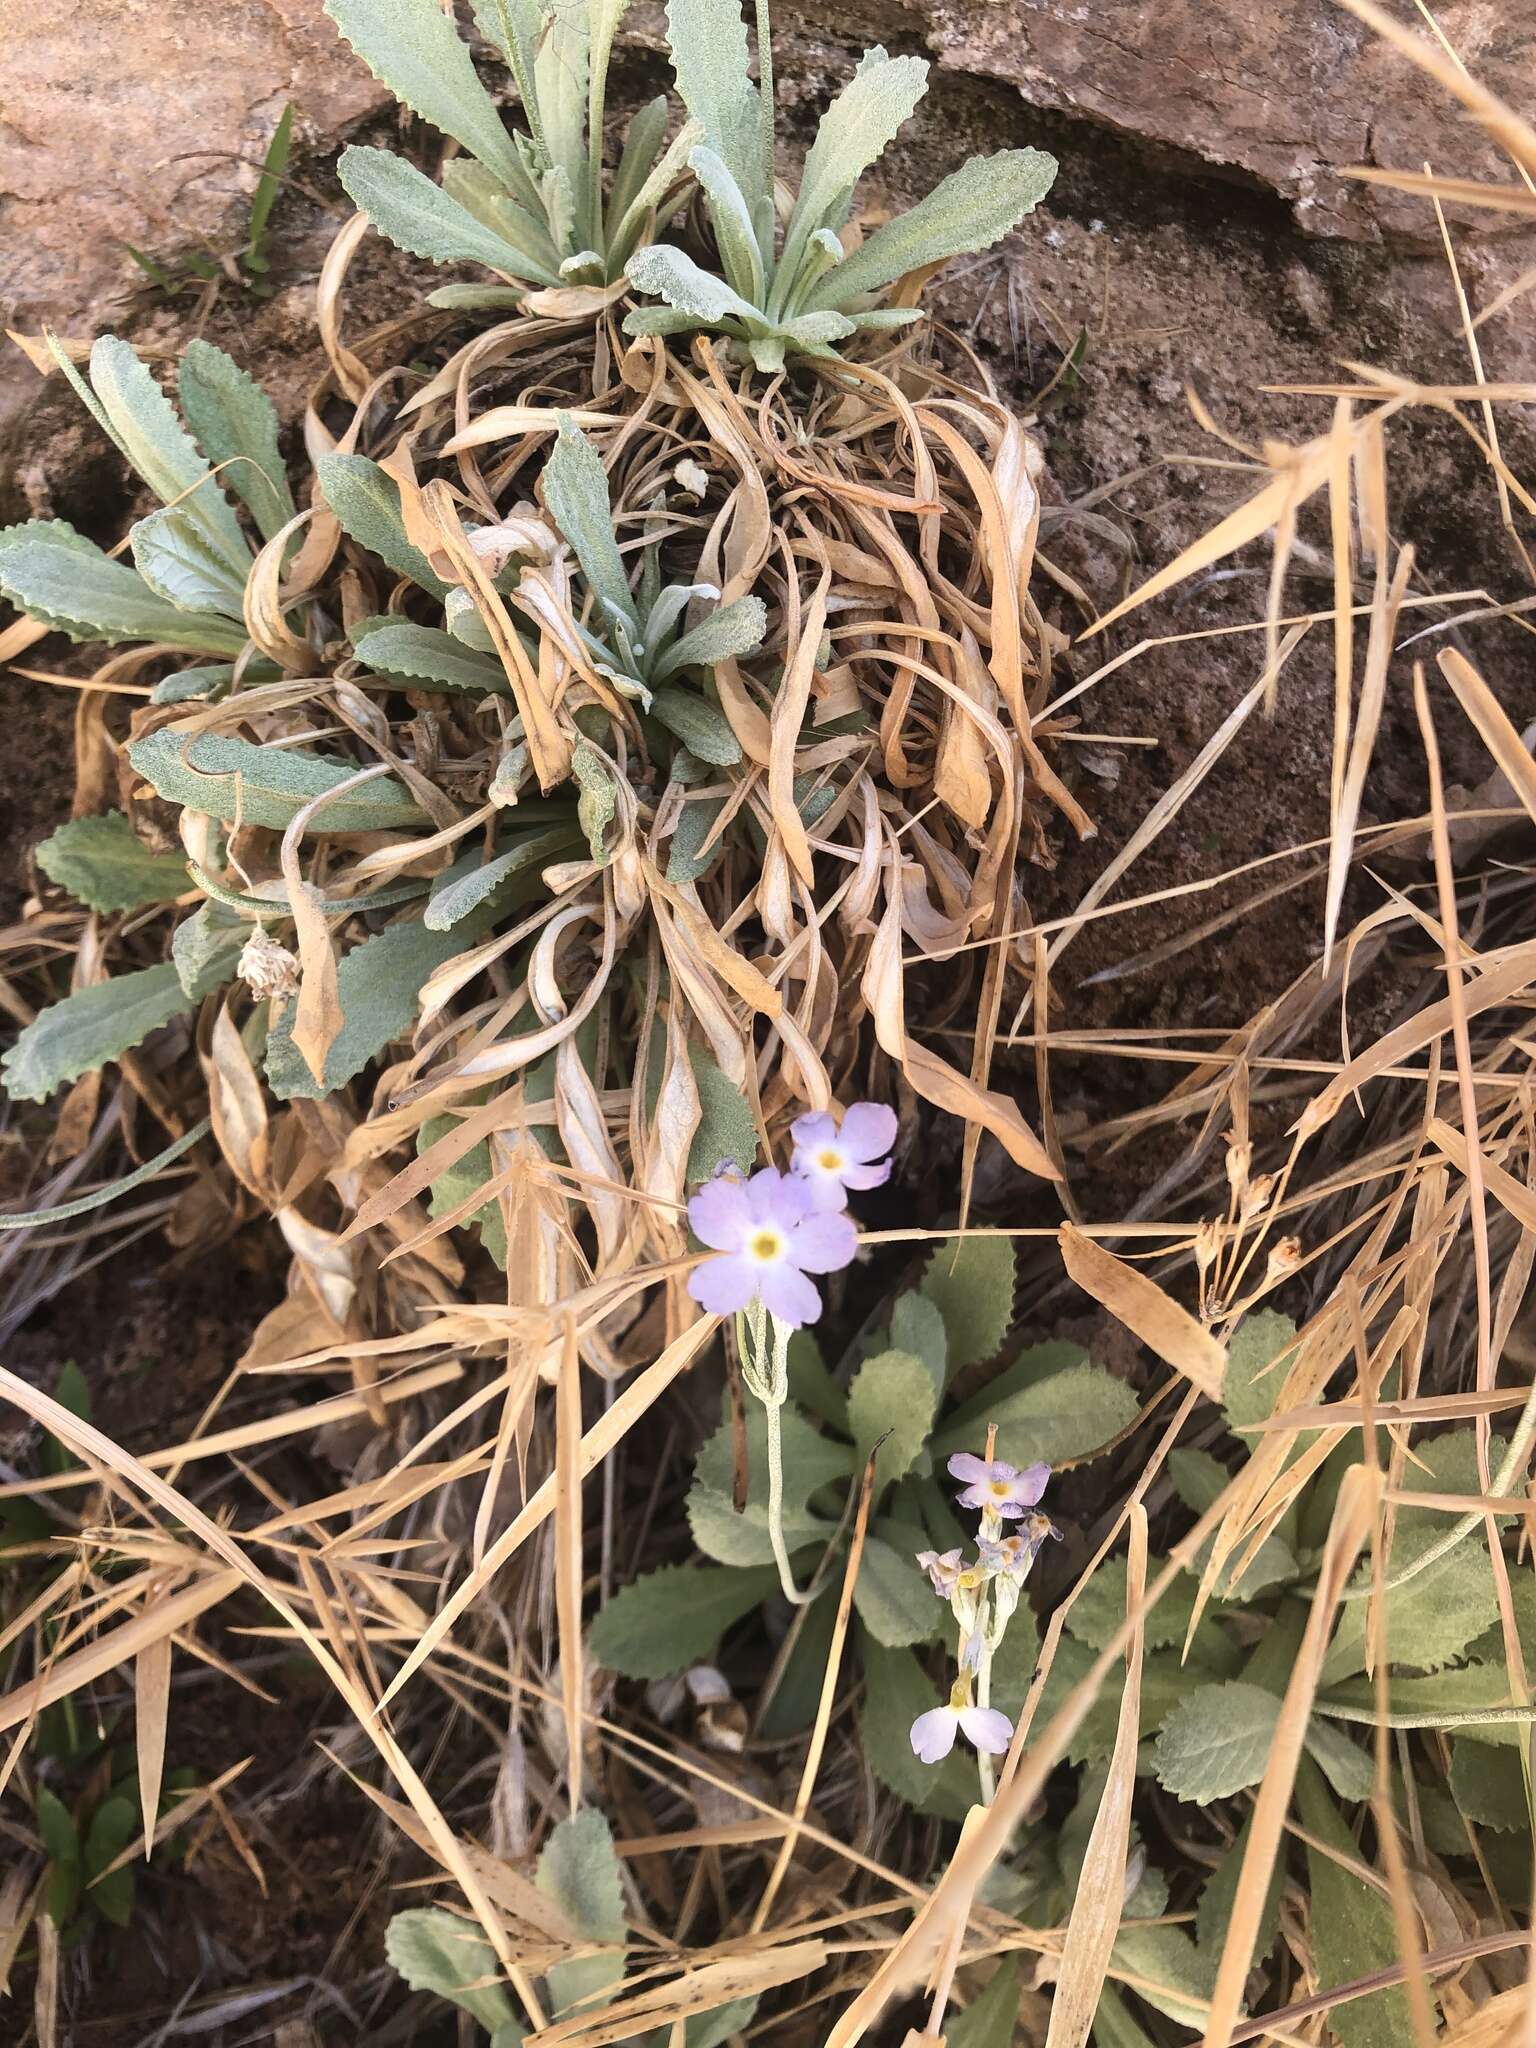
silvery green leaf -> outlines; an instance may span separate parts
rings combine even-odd
[[[735,289],[757,307],[765,304],[766,282],[763,259],[757,243],[750,210],[734,177],[718,154],[705,144],[692,148],[687,161],[707,199],[711,221],[725,272]]]
[[[778,1584],[774,1566],[749,1570],[671,1565],[644,1574],[609,1600],[592,1624],[587,1645],[594,1662],[636,1680],[667,1677],[711,1656],[726,1630],[760,1604]]]
[[[1054,1463],[1095,1453],[1134,1422],[1140,1406],[1131,1387],[1099,1367],[1084,1363],[988,1405],[986,1418],[998,1425],[997,1455],[1022,1467],[1040,1459]],[[976,1448],[971,1424],[950,1422],[937,1438],[934,1449],[944,1455]]]
[[[143,1042],[150,1034],[192,1007],[172,964],[153,966],[80,989],[40,1012],[0,1060],[6,1092],[15,1100],[43,1101],[61,1085],[100,1067]]]
[[[1077,1639],[1095,1649],[1102,1649],[1125,1620],[1128,1569],[1124,1557],[1113,1557],[1102,1563],[1078,1594],[1067,1615],[1066,1626]],[[1144,1619],[1145,1641],[1147,1648],[1182,1647],[1192,1618],[1199,1582],[1189,1573],[1181,1573]],[[1160,1571],[1166,1560],[1158,1556],[1149,1560],[1148,1577]]]
[[[768,324],[765,315],[743,298],[722,279],[707,272],[682,250],[664,244],[651,244],[634,251],[626,270],[635,290],[663,299],[674,311],[688,315],[693,322],[715,325],[735,320],[761,328]],[[626,320],[626,332],[659,331],[630,325],[637,315],[631,314]]]
[[[250,562],[250,551],[233,510],[163,391],[130,345],[115,336],[102,335],[93,344],[90,361],[91,383],[116,440],[137,472],[164,504],[176,500],[178,509],[194,521],[217,552],[242,579]]]
[[[440,1908],[413,1908],[393,1915],[385,1932],[385,1948],[388,1961],[412,1990],[428,1991],[462,2008],[483,2028],[492,2032],[514,2019],[510,2001],[499,1981],[500,1966],[489,1942],[474,1923]]]
[[[1116,1937],[1111,1954],[1111,1965],[1136,1981],[1140,1997],[1185,2030],[1199,2030],[1205,2025],[1218,1959],[1203,1954],[1183,1927],[1172,1925],[1124,1925]],[[1104,2037],[1095,2016],[1095,2048],[1118,2048]]]
[[[927,90],[928,64],[915,57],[890,58],[882,47],[865,53],[854,76],[823,117],[802,172],[798,197],[787,228],[779,275],[793,276],[803,261],[810,236],[829,221],[862,175],[881,155],[913,112]]]
[[[785,1508],[800,1511],[823,1486],[844,1490],[854,1468],[854,1454],[848,1445],[820,1433],[792,1402],[786,1402],[780,1413]],[[724,1421],[702,1445],[695,1464],[695,1482],[731,1500],[735,1481],[735,1435],[730,1421]],[[748,1403],[746,1426],[749,1501],[766,1503],[768,1496],[767,1423],[760,1403]]]
[[[137,522],[130,530],[130,545],[136,567],[146,583],[159,596],[184,611],[200,614],[214,612],[243,624],[244,576],[236,574],[208,539],[203,529],[180,507],[162,509]]]
[[[772,169],[763,162],[759,91],[750,78],[746,27],[738,0],[667,0],[668,42],[678,92],[690,115],[701,125],[706,143],[724,161],[737,185],[749,195],[762,190]]]
[[[421,552],[407,539],[401,513],[398,485],[377,463],[361,455],[332,453],[319,456],[315,466],[322,493],[346,533],[367,551],[380,557],[391,569],[443,600],[449,588],[435,573]]]
[[[520,287],[486,285],[455,284],[438,287],[426,295],[426,303],[436,309],[453,311],[514,310],[521,305],[525,294]]]
[[[439,888],[426,906],[423,919],[429,929],[447,931],[464,919],[518,873],[549,863],[571,852],[574,842],[571,831],[559,827],[530,835],[476,869]]]
[[[707,1180],[727,1164],[744,1174],[750,1171],[756,1160],[759,1140],[756,1123],[745,1097],[705,1050],[690,1044],[689,1057],[701,1105],[701,1121],[690,1146],[686,1178],[693,1183]]]
[[[1291,1319],[1271,1310],[1261,1310],[1246,1316],[1228,1343],[1228,1363],[1222,1387],[1222,1398],[1229,1423],[1235,1431],[1267,1420],[1273,1412],[1283,1387],[1290,1361],[1269,1371],[1273,1361],[1293,1342],[1298,1327]]]
[[[251,923],[216,902],[207,901],[176,927],[171,943],[172,959],[182,987],[189,1000],[198,1000],[233,976],[244,944],[252,929]]]
[[[247,504],[263,536],[270,541],[296,514],[278,443],[278,422],[275,408],[261,387],[225,352],[200,338],[189,342],[178,369],[178,393],[183,415],[205,457],[219,470],[220,480]]]
[[[770,1563],[775,1557],[765,1502],[750,1499],[744,1510],[737,1512],[730,1494],[696,1482],[689,1492],[686,1511],[694,1544],[706,1557],[733,1567],[755,1567]],[[800,1507],[785,1507],[781,1519],[781,1533],[790,1556],[811,1545],[823,1550],[835,1533],[834,1525]]]
[[[506,275],[552,285],[557,279],[502,235],[480,223],[474,215],[404,159],[375,148],[353,145],[341,152],[336,171],[350,198],[380,232],[402,249],[437,262],[475,262]]]
[[[853,1597],[860,1620],[876,1641],[888,1647],[906,1647],[933,1640],[951,1619],[946,1603],[938,1599],[926,1577],[912,1557],[872,1534],[865,1542]]]
[[[655,160],[636,191],[620,205],[618,179],[608,207],[608,265],[610,277],[622,274],[631,250],[655,214],[657,227],[663,226],[687,199],[686,168],[689,151],[698,143],[702,130],[690,119]],[[628,146],[618,175],[622,178],[629,155]]]
[[[614,772],[602,754],[585,741],[578,741],[573,754],[572,773],[580,789],[577,806],[578,820],[586,837],[592,860],[601,862],[607,859],[605,840],[607,828],[614,815],[617,803]]]
[[[922,1450],[932,1426],[938,1395],[930,1370],[920,1357],[892,1349],[864,1361],[848,1389],[848,1418],[861,1468],[878,1441],[880,1445],[876,1466],[876,1493],[911,1469]]]
[[[574,550],[588,584],[603,606],[638,634],[638,621],[613,526],[608,481],[600,456],[568,414],[561,413],[558,438],[543,471],[542,484],[544,499],[562,534]]]
[[[694,332],[701,323],[695,315],[666,305],[631,308],[624,318],[624,331],[629,336],[666,336]]]
[[[746,350],[755,367],[764,374],[775,375],[783,369],[788,353],[788,341],[782,330],[776,329],[768,333],[751,332],[746,339]]]
[[[473,0],[472,13],[479,32],[499,49],[511,69],[523,110],[537,139],[541,133],[534,72],[534,56],[549,0]]]
[[[1351,1803],[1361,1803],[1371,1797],[1375,1779],[1374,1760],[1342,1727],[1325,1718],[1314,1715],[1309,1721],[1304,1741],[1306,1749],[1327,1778],[1337,1796]],[[1485,1748],[1483,1754],[1493,1754]]]
[[[188,738],[179,728],[167,727],[129,744],[128,753],[133,768],[166,800],[231,824],[237,820],[282,831],[306,803],[357,774],[357,763],[267,746],[207,732]],[[386,777],[361,785],[321,809],[311,827],[317,833],[365,832],[427,823],[426,817],[402,784]]]
[[[482,1140],[431,1181],[429,1192],[429,1210],[434,1219],[446,1216],[488,1184],[493,1171],[489,1143]],[[462,1218],[458,1228],[478,1227],[482,1243],[499,1270],[507,1270],[507,1240],[505,1223],[499,1203],[494,1196]],[[427,1119],[417,1134],[418,1156],[455,1126],[455,1118],[444,1116]]]
[[[1476,1825],[1502,1833],[1526,1833],[1529,1828],[1529,1814],[1519,1754],[1460,1738],[1453,1743],[1449,1785],[1458,1812]],[[1339,1798],[1350,1799],[1363,1796],[1343,1789],[1328,1772]],[[1455,1853],[1466,1853],[1467,1846],[1464,1833]],[[1326,1761],[1319,1755],[1315,1758],[1326,1773]]]
[[[234,666],[230,663],[197,666],[179,671],[162,679],[152,690],[150,701],[157,705],[170,705],[193,700],[215,701],[226,692],[233,680]]]
[[[755,1995],[737,1999],[723,2006],[695,2014],[686,2019],[684,2027],[684,2048],[718,2048],[735,2034],[745,2034],[756,2012],[759,2001]]]
[[[1017,1961],[1013,1958],[1003,1958],[982,1993],[962,2012],[946,2021],[945,2036],[946,2048],[1011,2048],[1016,2038],[1022,1989]],[[1101,2041],[1098,2048],[1108,2048]]]
[[[920,1357],[934,1382],[936,1393],[942,1393],[948,1378],[948,1340],[943,1318],[937,1305],[925,1295],[910,1291],[898,1296],[892,1310],[890,1340],[893,1349]]]
[[[670,102],[663,93],[642,107],[629,120],[619,163],[612,178],[608,201],[608,216],[611,227],[621,221],[634,205],[649,177],[663,143],[670,116]],[[697,128],[692,139],[698,140]]]
[[[153,641],[191,652],[238,654],[246,643],[245,628],[219,615],[189,613],[161,598],[129,564],[112,559],[63,521],[29,521],[0,531],[0,594],[35,620],[78,641]]]
[[[127,911],[173,900],[189,888],[185,856],[178,853],[157,853],[144,845],[123,813],[115,812],[74,819],[62,826],[36,848],[36,863],[49,878],[92,909],[104,912]]]
[[[623,1979],[625,1931],[620,1867],[607,1821],[596,1808],[586,1807],[556,1824],[539,1857],[535,1882],[539,1890],[558,1905],[582,1941],[603,1944],[606,1952],[556,1964],[547,1973],[546,1980],[556,2014],[615,1987]]]
[[[405,105],[458,142],[516,191],[524,180],[521,165],[495,105],[476,75],[469,51],[435,0],[327,0],[326,11],[367,67]]]
[[[464,941],[453,933],[432,931],[418,920],[406,920],[352,948],[337,967],[337,994],[345,1021],[326,1057],[323,1086],[316,1083],[308,1065],[291,1039],[295,1004],[288,1004],[269,1038],[266,1063],[267,1081],[277,1099],[318,1098],[347,1084],[392,1042],[407,1035],[415,1022],[422,986],[436,968],[462,948]]]
[[[654,693],[650,709],[653,716],[688,747],[698,758],[718,766],[732,766],[741,760],[741,747],[728,721],[720,710],[692,692],[673,688],[661,688]]]
[[[356,653],[373,669],[388,675],[422,681],[449,690],[511,698],[513,693],[500,660],[469,648],[447,631],[381,615],[357,623],[350,634]]]
[[[1154,1767],[1160,1783],[1177,1798],[1204,1805],[1260,1782],[1267,1764],[1282,1703],[1274,1693],[1242,1680],[1232,1680],[1220,1685],[1195,1685],[1164,1719],[1154,1749]]]
[[[761,646],[767,627],[767,609],[757,596],[746,595],[716,609],[664,653],[653,670],[653,681],[659,682],[683,668],[695,666],[713,667],[722,661],[748,655]],[[714,760],[716,756],[701,754],[702,758]]]
[[[724,835],[711,838],[727,799],[720,797],[692,799],[684,804],[670,843],[667,871],[667,880],[675,884],[697,881],[718,860],[724,841]]]
[[[447,630],[454,640],[482,654],[493,654],[496,650],[494,640],[472,594],[466,589],[456,587],[448,591],[444,607]]]
[[[926,1262],[919,1290],[937,1307],[943,1319],[948,1339],[949,1372],[953,1375],[994,1356],[1001,1347],[1012,1323],[1015,1286],[1015,1258],[1011,1240],[1000,1237],[960,1237],[938,1243]]]
[[[960,254],[988,248],[1014,227],[1048,192],[1057,171],[1056,160],[1041,150],[1019,149],[971,159],[912,208],[880,227],[811,290],[805,310],[843,306],[856,297],[884,288],[908,273]]]
[[[1366,1979],[1399,1963],[1399,1947],[1390,1897],[1346,1866],[1361,1859],[1362,1850],[1331,1799],[1315,1763],[1302,1757],[1296,1776],[1296,1802],[1302,1826],[1324,1846],[1306,1849],[1311,1897],[1310,1932],[1316,1980],[1320,1991]],[[1326,2029],[1345,2048],[1398,2048],[1415,2037],[1407,1996],[1400,1985],[1347,1999],[1327,2012]]]
[[[855,330],[879,332],[893,331],[920,321],[927,317],[925,310],[918,307],[875,307],[849,313],[847,317]]]
[[[586,126],[590,42],[587,17],[590,2],[581,6],[557,5],[548,10],[534,56],[535,99],[540,122],[540,140],[552,170],[559,174],[570,211],[569,231],[555,236],[558,247],[568,247],[570,236],[591,219],[587,200],[588,160]]]
[[[441,189],[485,227],[522,255],[524,262],[518,274],[540,279],[557,275],[561,256],[542,208],[533,213],[509,194],[493,174],[469,157],[457,157],[444,164],[441,174]]]
[[[1252,1833],[1251,1812],[1232,1846],[1202,1890],[1198,1906],[1196,1923],[1198,1947],[1214,1962],[1219,1958],[1232,1916],[1247,1849]],[[1254,1964],[1266,1961],[1278,1936],[1280,1911],[1284,1888],[1284,1858],[1277,1858],[1269,1879],[1253,1953]]]
[[[798,315],[784,323],[780,332],[799,349],[808,352],[829,352],[834,343],[843,340],[856,331],[854,322],[841,312],[822,310]]]
[[[1296,1578],[1298,1568],[1295,1553],[1281,1534],[1268,1536],[1250,1560],[1244,1551],[1222,1576],[1217,1589],[1219,1597],[1250,1600],[1269,1586]],[[1198,1514],[1205,1513],[1228,1484],[1229,1473],[1210,1453],[1182,1446],[1170,1454],[1169,1473],[1180,1499]],[[1197,1555],[1195,1569],[1202,1568],[1214,1539],[1208,1539]]]

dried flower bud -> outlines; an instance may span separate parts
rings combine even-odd
[[[1274,1284],[1298,1270],[1302,1262],[1302,1248],[1299,1240],[1293,1236],[1280,1240],[1271,1247],[1268,1256],[1266,1278],[1267,1284]]]
[[[1229,1187],[1240,1196],[1248,1183],[1252,1154],[1251,1144],[1245,1141],[1237,1141],[1228,1134],[1225,1166]]]
[[[237,965],[237,972],[258,999],[293,995],[299,989],[300,975],[299,962],[295,955],[270,936],[263,926],[258,925],[244,944]]]
[[[1240,1199],[1240,1218],[1245,1222],[1263,1211],[1271,1199],[1275,1184],[1275,1176],[1263,1175],[1249,1182]]]
[[[1203,1278],[1215,1261],[1219,1249],[1221,1232],[1219,1223],[1208,1219],[1200,1223],[1196,1230],[1193,1249],[1198,1272]]]

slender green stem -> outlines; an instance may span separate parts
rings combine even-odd
[[[797,1589],[784,1536],[783,1523],[783,1473],[780,1422],[781,1402],[766,1402],[765,1407],[767,1427],[767,1446],[769,1490],[768,1509],[769,1534],[785,1597],[792,1605],[806,1605],[813,1595],[811,1590],[802,1593]]]
[[[992,1651],[988,1638],[983,1634],[981,1653],[976,1675],[975,1689],[977,1705],[984,1709],[990,1707],[990,1686]],[[995,1793],[995,1776],[993,1758],[989,1753],[977,1750],[977,1760],[981,1805],[990,1806]]]
[[[1462,1727],[1510,1724],[1528,1724],[1536,1720],[1536,1705],[1460,1709],[1436,1712],[1389,1712],[1383,1715],[1362,1707],[1316,1700],[1311,1711],[1325,1718],[1392,1730],[1410,1730],[1432,1728],[1454,1729]]]
[[[772,193],[774,173],[775,95],[769,0],[756,0],[756,36],[758,49],[760,98],[759,127],[765,189]]]

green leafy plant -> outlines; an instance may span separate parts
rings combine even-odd
[[[354,145],[343,152],[337,169],[348,194],[374,225],[399,247],[434,261],[483,264],[506,282],[498,288],[450,287],[432,295],[435,305],[514,304],[526,288],[614,284],[643,236],[676,209],[686,184],[685,158],[698,132],[685,130],[666,145],[667,101],[659,97],[633,117],[619,163],[606,187],[602,159],[607,79],[614,38],[628,0],[475,0],[475,22],[510,66],[528,129],[509,134],[451,21],[434,0],[330,0],[326,10],[367,66],[406,105],[468,152],[447,162],[437,184],[391,151]]]
[[[622,1996],[627,1957],[622,1870],[607,1822],[595,1809],[577,1811],[553,1827],[536,1862],[535,1885],[550,1905],[552,1937],[534,1974],[542,1975],[546,2004],[556,2019],[580,2010],[593,2011]],[[490,2035],[491,2048],[515,2048],[528,2032],[515,2014],[493,1950],[475,1925],[440,1908],[416,1908],[394,1915],[386,1932],[386,1952],[392,1965],[412,1989],[431,1992],[462,2008]],[[683,2037],[687,2048],[714,2048],[750,2023],[758,2000],[748,1997],[688,2016]],[[609,2037],[646,2043],[648,2048],[667,2048],[673,2037],[670,2025],[652,2029],[637,2021],[634,2033]],[[551,1950],[582,1949],[562,1960],[548,1960]]]
[[[756,23],[761,86],[749,77],[747,34],[738,0],[668,0],[669,41],[678,91],[703,136],[686,158],[704,196],[721,272],[708,271],[679,247],[654,241],[629,257],[629,278],[636,290],[666,303],[633,311],[624,323],[630,334],[675,334],[707,329],[734,337],[761,371],[777,370],[791,352],[827,356],[858,331],[895,329],[922,316],[914,305],[879,303],[893,285],[959,254],[988,248],[1011,229],[1047,194],[1057,169],[1050,155],[1027,147],[969,161],[912,208],[861,239],[849,228],[856,186],[915,110],[926,90],[928,65],[917,57],[890,57],[880,46],[866,52],[849,84],[824,114],[792,200],[781,208],[775,177],[771,35],[766,0],[759,0]]]

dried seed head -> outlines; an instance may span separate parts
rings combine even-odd
[[[257,998],[286,997],[297,992],[300,981],[299,962],[295,955],[270,936],[259,924],[243,946],[236,971]]]
[[[1248,1183],[1240,1198],[1240,1218],[1246,1222],[1266,1208],[1273,1194],[1276,1178],[1272,1175],[1262,1175]]]
[[[1252,1154],[1251,1144],[1245,1141],[1237,1141],[1228,1134],[1225,1166],[1229,1187],[1240,1197],[1248,1185]]]
[[[1202,1279],[1214,1262],[1220,1247],[1221,1225],[1214,1220],[1208,1219],[1201,1222],[1197,1228],[1194,1241],[1194,1255],[1198,1271]]]
[[[1291,1236],[1280,1240],[1271,1247],[1268,1256],[1266,1279],[1269,1284],[1274,1284],[1298,1270],[1302,1262],[1302,1248],[1298,1238]]]

